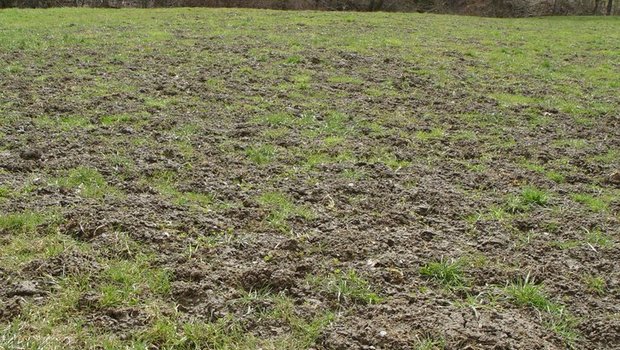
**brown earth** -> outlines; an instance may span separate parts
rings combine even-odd
[[[316,349],[412,349],[424,337],[445,339],[445,349],[564,349],[565,341],[546,326],[548,319],[539,310],[513,305],[502,290],[507,284],[529,275],[578,319],[578,349],[620,349],[620,285],[618,244],[603,249],[582,244],[563,250],[553,242],[580,240],[584,231],[599,228],[617,240],[619,200],[615,197],[607,212],[593,213],[569,199],[569,193],[582,192],[595,185],[610,189],[617,188],[613,166],[592,163],[591,158],[620,146],[620,131],[618,115],[600,115],[592,125],[579,124],[566,112],[534,106],[535,112],[550,118],[550,123],[533,129],[523,124],[525,106],[503,107],[483,90],[449,87],[432,75],[418,74],[413,63],[385,52],[352,53],[334,47],[299,50],[300,63],[286,64],[285,44],[268,46],[252,33],[232,41],[207,36],[188,47],[182,40],[198,33],[181,30],[164,46],[117,61],[104,49],[69,47],[50,53],[38,51],[29,59],[20,51],[0,52],[1,60],[29,62],[21,75],[4,75],[0,83],[3,111],[17,117],[1,126],[0,181],[13,189],[30,183],[32,194],[0,202],[2,212],[60,210],[59,232],[93,247],[91,254],[71,249],[51,258],[35,259],[14,270],[0,268],[1,322],[16,319],[25,300],[43,304],[59,287],[49,282],[55,278],[88,273],[96,286],[103,268],[100,259],[130,259],[137,253],[119,241],[117,233],[122,231],[146,250],[158,253],[151,266],[171,271],[171,293],[165,300],[176,304],[183,317],[211,321],[230,316],[241,322],[245,331],[265,340],[291,332],[288,325],[256,318],[256,311],[273,308],[269,300],[257,300],[250,307],[235,302],[246,291],[267,290],[293,298],[297,314],[308,320],[330,309],[339,314],[312,346]],[[100,329],[117,334],[128,334],[151,323],[153,317],[137,306],[101,307],[96,291],[80,296],[77,313]],[[494,220],[469,221],[469,216],[503,204],[506,198],[528,184],[553,191],[552,207],[536,207],[507,224]],[[307,276],[326,276],[334,270],[356,270],[383,299],[376,305],[345,299],[311,284]],[[97,170],[123,196],[84,197],[78,188],[65,188],[54,182],[79,165]],[[420,275],[420,266],[443,259],[465,259],[468,287],[451,291]],[[214,203],[227,204],[204,210],[175,202],[151,181],[164,170],[178,174],[176,190],[213,195]],[[311,209],[313,216],[289,215],[284,231],[267,223],[271,210],[260,202],[260,195],[273,191],[284,193],[296,205]],[[262,115],[284,111],[295,121],[310,113],[315,119],[310,126],[278,125],[285,137],[270,139],[267,133],[275,126],[256,122]],[[534,171],[518,166],[523,158],[560,170],[554,159],[568,158],[571,166],[564,182],[559,184]],[[324,123],[331,110],[348,115],[339,134],[345,141],[330,147],[323,147]],[[246,149],[270,141],[280,151],[274,160],[261,166],[246,158]],[[458,53],[447,54],[454,78],[484,63]],[[82,98],[76,97],[98,81],[140,86]],[[304,150],[315,150],[334,158],[349,151],[354,159],[342,162],[324,161],[306,168]],[[296,92],[287,88],[297,73],[312,74],[311,91]],[[606,294],[591,293],[582,282],[585,275],[604,276]],[[92,127],[59,128],[61,117],[82,114]],[[473,114],[503,116],[501,122],[475,125],[458,116]],[[190,124],[199,129],[184,139],[193,151],[185,153],[173,131]],[[393,95],[371,96],[367,89],[394,81]],[[591,147],[578,149],[553,143],[560,139],[585,139]],[[440,126],[446,136],[418,142],[412,135],[428,133]],[[132,122],[105,124],[104,117],[124,113],[132,115]],[[375,160],[378,150],[384,150],[403,166]],[[198,246],[205,237],[215,242],[187,256],[187,246]],[[330,76],[354,75],[361,83],[334,82]],[[145,106],[148,98],[178,101],[170,105]],[[130,161],[121,165],[110,162],[109,156],[119,154]],[[12,232],[1,232],[0,242],[10,243]],[[545,94],[541,90],[522,88],[525,94]],[[522,245],[519,238],[529,234],[536,238]],[[477,301],[470,306],[461,304],[469,295]],[[465,130],[475,135],[470,138],[456,138]],[[260,50],[264,59],[256,60],[251,50]],[[51,125],[36,122],[41,117],[51,118]],[[483,164],[478,172],[465,164]],[[200,58],[209,53],[217,53],[208,60]],[[344,177],[349,171],[361,177]],[[213,88],[214,79],[224,85]]]

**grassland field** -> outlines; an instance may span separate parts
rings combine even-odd
[[[401,13],[296,12],[232,9],[0,9],[0,349],[620,349],[620,182],[613,174],[620,169],[620,18],[568,17],[501,19]]]

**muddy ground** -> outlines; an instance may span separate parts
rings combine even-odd
[[[152,348],[469,349],[620,349],[619,186],[613,175],[620,165],[620,112],[618,40],[595,39],[600,25],[618,29],[618,21],[589,22],[572,19],[495,20],[404,14],[277,13],[268,11],[179,9],[156,11],[112,11],[0,12],[7,22],[0,47],[0,213],[0,325],[4,347],[124,348],[139,345]],[[221,325],[221,343],[211,338],[190,345],[184,324]],[[457,280],[424,269],[435,262],[457,269]],[[533,286],[535,297],[522,301],[511,289],[524,283]],[[563,33],[542,33],[537,29],[554,21]],[[526,191],[534,189],[546,200],[528,200]],[[162,332],[161,319],[169,320],[173,330]]]

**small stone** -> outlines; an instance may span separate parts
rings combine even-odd
[[[385,337],[387,336],[387,332],[385,330],[381,330],[379,333],[380,338],[381,337]]]

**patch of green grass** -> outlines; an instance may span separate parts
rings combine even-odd
[[[270,129],[263,131],[262,135],[266,138],[272,140],[277,140],[284,139],[290,135],[290,131],[288,128],[284,127],[280,127],[276,128]]]
[[[548,204],[549,198],[549,194],[545,191],[541,189],[534,187],[528,186],[523,189],[521,193],[521,197],[522,201],[525,205],[535,205],[544,206]]]
[[[349,116],[343,113],[331,112],[325,116],[323,121],[321,130],[323,134],[334,136],[342,136],[352,132],[352,128],[349,122]]]
[[[168,171],[163,171],[156,174],[148,180],[143,180],[148,183],[152,183],[154,186],[161,194],[172,198],[174,204],[185,206],[192,206],[205,209],[210,207],[214,203],[214,198],[212,195],[198,192],[186,191],[181,191],[177,189],[176,173]]]
[[[10,188],[9,187],[0,185],[0,202],[2,202],[2,200],[12,197],[12,192]]]
[[[274,160],[277,155],[277,151],[275,146],[267,144],[263,144],[255,147],[248,148],[246,151],[246,155],[250,160],[256,164],[260,165],[269,164]]]
[[[20,233],[12,236],[9,242],[0,246],[0,262],[4,268],[16,268],[37,259],[47,259],[55,257],[67,250],[79,246],[71,237],[57,233],[53,233],[42,236],[35,236],[31,233]]]
[[[323,143],[325,146],[329,148],[341,145],[345,142],[346,139],[344,137],[338,136],[329,136],[323,139]]]
[[[365,178],[366,174],[363,170],[355,169],[346,169],[342,171],[342,176],[347,179],[356,181]]]
[[[582,245],[582,243],[578,241],[574,240],[566,240],[564,241],[554,241],[550,243],[550,246],[560,248],[558,249],[564,250],[568,250],[576,248]]]
[[[564,183],[565,181],[565,177],[562,173],[555,171],[547,171],[546,174],[547,178],[559,184],[560,183]]]
[[[306,220],[312,219],[315,216],[309,208],[295,204],[289,197],[282,193],[276,192],[267,192],[258,197],[258,202],[270,212],[265,219],[271,226],[285,232],[290,230],[288,220],[296,216],[300,217]]]
[[[613,246],[614,242],[612,238],[606,234],[599,228],[595,228],[590,230],[586,230],[585,241],[589,244],[596,247],[603,248],[609,248]]]
[[[383,299],[371,286],[369,282],[360,276],[355,270],[351,269],[344,271],[338,269],[326,277],[310,277],[310,282],[317,287],[331,293],[335,296],[339,303],[346,303],[348,302],[364,304],[375,304],[380,303]]]
[[[586,206],[592,211],[597,213],[602,212],[606,212],[608,209],[608,203],[603,198],[581,193],[582,194],[578,193],[571,196],[573,200]]]
[[[516,305],[533,307],[541,311],[548,312],[556,311],[557,307],[547,296],[542,285],[534,284],[527,276],[526,278],[518,281],[510,285],[506,288],[506,292]]]
[[[620,149],[611,149],[605,153],[597,155],[592,158],[594,161],[599,162],[605,164],[612,164],[620,159]]]
[[[144,106],[148,108],[152,108],[161,110],[169,106],[170,105],[174,104],[175,101],[171,99],[160,98],[146,97],[144,101]]]
[[[318,166],[323,165],[334,163],[339,163],[350,162],[354,161],[354,156],[349,152],[343,152],[336,155],[332,155],[327,152],[320,151],[316,152],[307,152],[301,156],[305,157],[302,165],[307,168],[314,168]]]
[[[460,260],[452,260],[450,261],[442,259],[439,261],[431,262],[420,268],[420,274],[429,279],[438,282],[447,287],[458,287],[463,286],[466,282],[465,274],[464,273],[462,263]]]
[[[544,323],[547,328],[559,335],[569,349],[577,349],[576,344],[580,337],[580,335],[577,329],[579,324],[579,320],[570,314],[568,312],[565,308],[561,307],[556,312],[551,315],[550,320]]]
[[[516,94],[500,93],[496,93],[491,96],[498,101],[502,105],[509,107],[519,105],[534,105],[543,101],[539,98],[527,96]]]
[[[0,214],[0,232],[11,233],[9,234],[30,233],[35,231],[38,226],[46,222],[48,215],[39,212],[27,211],[17,212]]]
[[[321,334],[321,331],[331,323],[335,319],[335,315],[331,312],[319,313],[308,319],[299,315],[297,311],[298,307],[292,298],[282,295],[278,295],[273,298],[273,307],[261,313],[261,318],[264,317],[277,322],[285,322],[291,329],[291,334],[286,335],[274,341],[275,348],[282,349],[307,349],[314,344]]]
[[[88,128],[93,126],[89,118],[84,116],[76,115],[72,115],[70,116],[64,116],[60,117],[60,125],[62,129],[66,131],[70,131],[76,128]]]
[[[215,201],[212,195],[195,192],[189,192],[179,192],[175,193],[175,204],[180,205],[196,205],[203,208],[207,208]]]
[[[584,282],[588,289],[590,291],[594,293],[602,295],[605,294],[606,288],[606,282],[604,278],[600,276],[596,276],[588,275],[584,277]]]
[[[115,115],[111,115],[103,116],[100,121],[102,125],[107,126],[109,126],[119,124],[128,124],[133,122],[134,120],[131,115],[125,114],[117,114]]]
[[[79,115],[64,115],[66,116],[54,117],[49,117],[43,116],[33,119],[37,126],[41,127],[45,127],[55,129],[59,129],[63,131],[71,131],[75,129],[84,129],[93,127],[93,126],[89,118]]]
[[[550,195],[545,191],[541,189],[531,186],[525,186],[522,190],[519,196],[509,196],[505,205],[507,212],[514,213],[526,211],[530,209],[534,206],[545,206],[549,203]]]
[[[519,164],[524,168],[528,170],[540,173],[544,173],[545,171],[545,167],[541,165],[531,161],[526,160],[522,160]]]
[[[443,338],[430,336],[427,335],[418,339],[415,344],[414,347],[415,350],[441,350],[445,348],[445,341]]]
[[[303,62],[303,57],[298,55],[292,55],[287,58],[286,61],[287,64],[295,65],[300,63]]]
[[[422,141],[441,139],[445,136],[445,131],[441,128],[433,128],[433,129],[426,131],[420,131],[416,132],[416,138]]]
[[[164,296],[170,294],[170,273],[166,270],[150,267],[150,257],[139,253],[133,260],[124,260],[110,261],[106,269],[103,273],[104,282],[99,287],[102,296],[99,304],[103,306],[136,305],[143,301],[145,292],[157,296],[157,295]]]
[[[258,117],[254,119],[258,124],[267,125],[273,127],[290,126],[294,125],[296,119],[293,115],[286,113],[280,112],[282,113],[276,113],[268,114]]]
[[[58,179],[58,185],[61,187],[74,190],[82,197],[91,198],[102,198],[107,195],[112,195],[112,196],[120,194],[119,190],[108,184],[102,174],[97,169],[82,166],[69,170],[66,176]]]
[[[374,163],[380,163],[384,164],[390,168],[394,171],[398,171],[411,165],[410,161],[398,158],[395,154],[392,153],[387,150],[380,150],[374,155],[370,157],[369,162]]]
[[[250,349],[258,347],[258,341],[250,334],[245,331],[240,322],[234,320],[230,317],[221,318],[213,322],[207,322],[199,320],[192,320],[184,322],[179,321],[173,317],[167,316],[163,316],[158,318],[145,330],[139,333],[136,337],[139,342],[146,349],[154,346],[165,349],[208,349],[219,350],[242,349]]]
[[[546,327],[553,331],[561,337],[569,348],[574,348],[579,335],[576,329],[578,322],[573,316],[569,314],[563,306],[555,303],[547,296],[542,285],[536,284],[529,280],[529,276],[524,279],[518,281],[506,287],[506,292],[515,304],[521,306],[532,307],[546,314]]]

